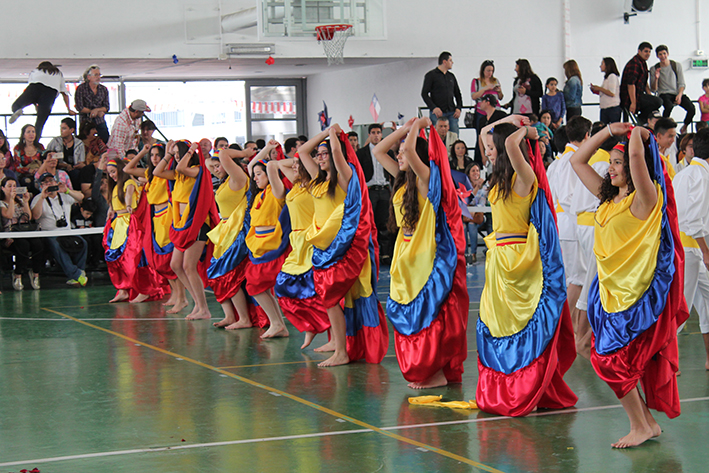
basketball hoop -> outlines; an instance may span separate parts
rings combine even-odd
[[[346,24],[335,24],[333,25],[323,25],[315,27],[316,33],[317,41],[323,44],[324,51],[328,59],[328,65],[339,64],[344,64],[343,53],[345,43],[348,37],[353,34],[352,25]]]

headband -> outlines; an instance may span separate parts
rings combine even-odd
[[[622,142],[617,144],[612,148],[612,150],[616,150],[624,154],[625,153],[625,149],[626,143]]]
[[[323,146],[327,146],[327,142],[328,141],[324,140],[317,146],[319,147]]]
[[[117,161],[114,159],[112,159],[108,161],[106,165],[109,166],[117,167]]]

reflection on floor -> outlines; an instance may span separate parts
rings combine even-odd
[[[706,472],[706,450],[701,439],[709,437],[709,384],[704,366],[704,349],[695,316],[680,337],[682,416],[671,421],[658,414],[663,436],[631,451],[612,451],[609,444],[628,432],[627,419],[609,388],[598,379],[588,361],[578,358],[566,378],[580,398],[576,410],[544,411],[523,419],[500,418],[479,412],[408,405],[409,395],[442,394],[445,400],[473,400],[476,384],[475,323],[484,274],[482,262],[468,267],[468,284],[471,300],[468,335],[470,352],[462,384],[420,392],[409,390],[399,371],[392,346],[381,365],[359,364],[320,370],[315,363],[327,356],[300,349],[303,337],[291,328],[291,338],[261,342],[258,329],[229,332],[212,328],[209,321],[186,322],[180,317],[168,316],[160,303],[106,305],[114,291],[110,286],[18,292],[5,291],[0,298],[0,472],[37,468],[43,472],[107,471],[196,472],[438,471],[653,472]],[[389,273],[383,271],[378,295],[385,300]],[[217,302],[209,302],[214,318],[221,315]],[[325,335],[317,336],[312,348],[325,342]]]

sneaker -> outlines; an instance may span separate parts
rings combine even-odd
[[[16,122],[19,117],[23,114],[23,109],[19,109],[12,114],[9,120],[9,123],[12,124]]]
[[[40,288],[39,274],[31,271],[29,273],[31,287],[35,290],[39,290]]]
[[[18,291],[22,291],[24,287],[22,281],[21,277],[13,277],[13,286],[14,290]]]
[[[69,279],[71,280],[67,280],[66,283],[67,285],[77,287],[80,285],[79,281],[78,281],[74,279]]]
[[[78,279],[78,284],[83,287],[87,285],[88,279],[84,270],[83,271],[82,269],[81,274]]]

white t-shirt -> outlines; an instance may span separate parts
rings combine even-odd
[[[40,70],[36,69],[30,73],[28,82],[31,84],[34,83],[40,83],[57,91],[58,94],[63,93],[69,95],[62,72],[54,74],[48,74]]]
[[[615,97],[611,97],[603,93],[599,94],[600,109],[604,109],[620,105],[621,101],[620,96],[620,83],[618,75],[614,74],[609,74],[607,78],[602,83],[601,87],[613,93]]]
[[[61,228],[71,228],[71,207],[76,201],[70,194],[57,194],[54,198],[46,197],[42,203],[42,215],[38,219],[40,230],[55,230],[59,228],[56,224],[57,219],[61,219],[62,213],[67,222],[67,226]],[[37,194],[31,202],[32,210],[37,205],[41,198],[41,194]]]

